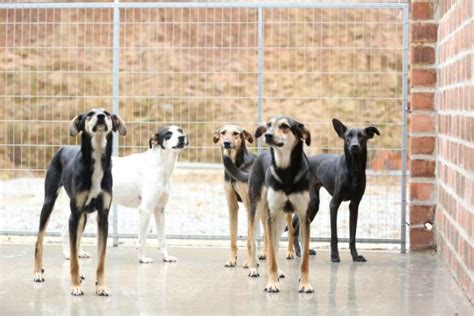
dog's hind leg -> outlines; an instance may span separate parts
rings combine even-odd
[[[342,202],[335,198],[336,194],[334,194],[334,195],[330,202],[330,212],[331,234],[331,261],[334,262],[340,262],[340,259],[338,249],[337,223],[337,215],[338,209],[341,203]]]
[[[354,261],[359,262],[363,262],[368,261],[361,255],[359,255],[356,249],[356,233],[358,216],[358,212],[359,202],[361,201],[351,201],[349,206],[350,212],[350,237],[349,244],[351,253],[353,260]]]
[[[66,260],[69,260],[70,255],[69,244],[69,234],[68,223],[66,223],[63,227],[63,229],[61,233],[62,243],[62,249],[63,255]],[[83,250],[80,240],[79,243],[79,248],[78,254],[79,258],[90,258],[91,254]],[[86,222],[89,215],[85,214],[86,218],[85,217]],[[85,226],[84,224],[84,228],[85,230]]]
[[[152,258],[146,257],[145,252],[147,237],[149,230],[151,217],[153,213],[156,203],[156,198],[142,196],[142,203],[139,208],[139,219],[140,217],[138,240],[138,259],[140,263],[150,263],[154,262]],[[143,202],[148,201],[147,204]],[[156,195],[159,197],[159,194]]]
[[[288,236],[288,249],[286,258],[290,260],[295,258],[294,238],[294,229],[292,219],[292,214],[287,214],[287,218]]]
[[[177,262],[178,260],[177,258],[168,254],[167,248],[165,228],[165,207],[167,203],[169,195],[164,192],[154,211],[155,222],[157,231],[160,250],[160,253],[164,262]]]
[[[35,258],[34,275],[33,282],[44,282],[43,272],[44,273],[42,258],[43,258],[43,242],[48,222],[58,195],[58,192],[61,186],[61,173],[60,166],[57,159],[53,158],[51,165],[47,172],[45,182],[45,197],[40,217],[39,230],[35,246]]]

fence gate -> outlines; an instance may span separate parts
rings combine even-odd
[[[162,3],[0,3],[0,52],[0,230],[2,234],[35,234],[42,201],[44,172],[51,157],[61,144],[77,144],[77,139],[68,137],[67,123],[75,114],[100,105],[119,113],[128,122],[129,132],[126,138],[116,139],[115,154],[125,155],[146,150],[150,133],[165,124],[180,124],[189,135],[192,144],[183,153],[173,179],[173,192],[167,210],[167,232],[174,238],[228,238],[228,215],[222,188],[223,175],[219,150],[212,142],[212,131],[227,123],[238,123],[253,133],[258,123],[277,112],[295,117],[311,129],[313,142],[307,154],[342,153],[342,144],[329,123],[334,116],[352,126],[375,125],[383,133],[369,144],[368,185],[359,216],[358,237],[361,242],[397,244],[405,251],[406,177],[406,126],[408,27],[408,4],[402,3],[204,3],[195,2]],[[137,211],[118,207],[113,212],[113,235],[116,243],[119,236],[136,236],[138,221]],[[321,209],[312,227],[313,241],[329,240],[329,194],[322,192]],[[47,229],[52,234],[59,234],[68,215],[67,198],[61,197]],[[342,204],[339,218],[339,235],[348,237],[347,205]],[[239,235],[246,237],[245,215],[242,210],[239,222]],[[93,234],[93,224],[86,231]]]

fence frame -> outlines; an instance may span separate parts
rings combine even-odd
[[[409,13],[409,3],[353,3],[349,2],[331,3],[309,2],[296,3],[286,2],[245,2],[241,3],[227,2],[164,2],[152,3],[144,2],[122,3],[118,0],[110,3],[81,3],[0,3],[0,10],[9,9],[113,9],[113,92],[112,101],[114,114],[119,112],[119,91],[120,13],[122,9],[180,9],[207,8],[226,9],[251,8],[257,10],[258,14],[257,28],[258,32],[258,86],[257,90],[258,120],[262,121],[263,86],[264,30],[264,9],[282,8],[293,9],[396,9],[401,10],[403,27],[402,80],[402,142],[401,157],[402,161],[401,180],[401,208],[400,239],[357,238],[357,241],[363,243],[386,244],[400,244],[400,253],[406,253],[406,237],[407,187],[407,148],[408,86]],[[118,247],[119,237],[135,237],[135,234],[118,234],[118,218],[117,205],[112,206],[112,229],[113,245]],[[227,240],[229,236],[191,235],[169,235],[168,238],[175,239]],[[35,232],[8,231],[0,231],[0,235],[35,236]],[[114,140],[113,151],[114,156],[118,155],[119,140],[116,136]],[[331,238],[311,237],[312,242],[328,242]],[[50,236],[59,236],[59,233],[49,233]],[[347,242],[348,238],[339,238],[340,241]]]

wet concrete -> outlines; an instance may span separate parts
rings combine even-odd
[[[445,268],[433,255],[425,254],[402,255],[398,253],[363,251],[368,263],[352,263],[347,251],[341,252],[341,264],[330,263],[328,251],[319,251],[317,257],[310,260],[310,280],[316,292],[312,294],[297,293],[299,260],[286,260],[280,252],[280,266],[287,276],[280,283],[280,293],[268,294],[263,291],[267,274],[267,263],[263,261],[260,268],[261,277],[257,279],[248,278],[246,270],[242,269],[244,251],[240,249],[239,266],[235,268],[224,268],[228,250],[219,248],[171,248],[169,253],[181,259],[179,263],[164,263],[158,260],[158,251],[149,251],[156,261],[150,264],[137,264],[135,247],[125,246],[107,249],[106,276],[113,295],[109,297],[99,297],[94,294],[94,279],[96,259],[81,259],[82,271],[87,275],[83,287],[85,295],[81,297],[71,297],[70,292],[69,262],[62,259],[60,245],[46,245],[44,265],[46,282],[39,284],[32,282],[33,256],[33,245],[0,244],[0,314],[5,315],[37,314],[42,315],[69,315],[109,314],[113,315],[162,314],[201,315],[250,314],[312,314],[411,315],[473,315],[474,310]],[[94,251],[93,247],[85,247],[89,251]]]

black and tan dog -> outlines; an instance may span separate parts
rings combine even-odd
[[[350,249],[353,261],[367,261],[364,257],[358,254],[356,247],[356,232],[358,217],[359,205],[365,191],[366,183],[367,145],[368,140],[372,139],[376,134],[380,135],[379,130],[375,127],[371,126],[364,128],[348,128],[339,120],[333,119],[332,124],[338,136],[344,140],[344,155],[325,154],[309,157],[309,162],[312,175],[311,180],[311,205],[309,215],[311,222],[316,215],[319,209],[319,191],[322,185],[329,192],[332,197],[330,203],[331,241],[331,262],[340,262],[338,247],[337,226],[337,214],[340,204],[344,201],[350,201],[349,208],[350,213],[349,242]],[[298,221],[294,219],[295,233],[295,244],[296,252],[298,256],[300,252],[298,238]]]
[[[108,296],[111,292],[105,285],[104,268],[107,238],[108,234],[108,217],[112,195],[112,182],[111,163],[113,132],[118,131],[121,136],[126,134],[125,124],[119,116],[110,113],[103,109],[94,109],[86,113],[78,115],[71,121],[69,130],[71,137],[81,133],[81,146],[62,146],[52,159],[45,178],[45,197],[40,217],[39,231],[36,243],[35,254],[34,282],[44,282],[42,256],[43,258],[43,241],[49,218],[61,187],[64,187],[70,199],[71,214],[69,220],[70,254],[70,269],[72,285],[71,295],[83,295],[79,270],[78,253],[77,253],[81,238],[86,222],[87,214],[97,210],[98,236],[98,258],[96,290],[97,295]]]
[[[250,214],[249,223],[249,265],[250,271],[249,276],[254,277],[258,276],[255,252],[255,218],[257,214],[263,214],[266,218],[265,230],[268,237],[269,279],[264,291],[271,292],[278,292],[279,272],[278,268],[277,255],[280,237],[292,213],[298,214],[301,222],[304,248],[303,257],[300,270],[300,279],[299,292],[312,293],[313,289],[309,282],[309,249],[310,223],[307,216],[308,208],[310,200],[309,195],[309,167],[306,155],[303,150],[303,143],[309,145],[311,141],[310,133],[304,125],[288,117],[281,116],[274,117],[267,121],[266,126],[260,126],[256,131],[256,138],[264,134],[266,144],[270,145],[270,150],[262,152],[257,158],[251,170],[249,178]]]

